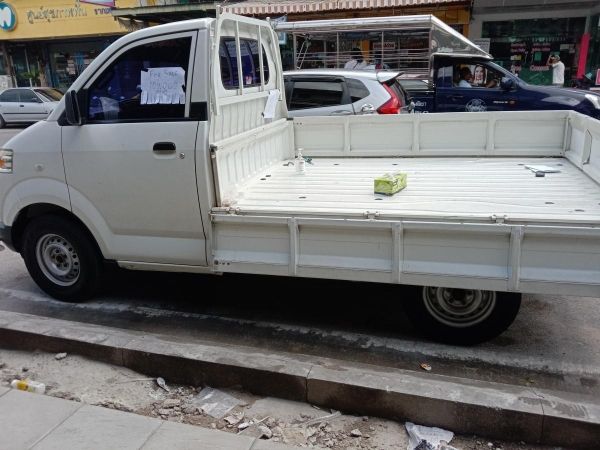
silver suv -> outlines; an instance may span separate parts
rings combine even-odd
[[[286,99],[290,117],[368,114],[396,114],[410,110],[410,102],[406,92],[397,80],[399,73],[387,71],[363,71],[332,69],[311,69],[284,72]]]

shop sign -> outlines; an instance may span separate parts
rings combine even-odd
[[[43,5],[36,9],[30,9],[26,11],[27,21],[31,24],[38,22],[50,22],[58,20],[83,17],[87,16],[87,11],[78,4],[80,3],[77,3],[72,7],[47,8]]]
[[[490,43],[491,39],[489,38],[481,38],[479,39],[472,39],[473,43],[477,46],[483,51],[487,53],[491,52],[490,51]]]
[[[392,41],[386,41],[385,40],[383,49],[386,50],[395,50],[396,48],[396,42]],[[377,41],[373,43],[373,50],[381,50],[382,45],[381,41]]]
[[[16,18],[16,14],[13,9],[9,4],[5,3],[0,3],[0,28],[5,31],[11,31],[15,28],[17,20]]]

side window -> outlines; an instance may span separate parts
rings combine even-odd
[[[19,102],[19,99],[18,90],[9,90],[5,91],[1,94],[0,95],[0,101],[3,102]]]
[[[346,78],[346,82],[348,89],[351,101],[353,103],[362,99],[370,95],[369,91],[361,81],[356,79]]]
[[[261,82],[260,75],[260,59],[258,47],[259,47],[258,41],[250,39],[240,39],[240,52],[242,68],[242,79],[245,87],[259,86]],[[236,45],[235,38],[226,37],[221,39],[219,51],[221,74],[223,86],[227,89],[237,89],[239,85]],[[262,51],[264,84],[267,84],[269,80],[269,71],[266,53],[263,47]]]
[[[456,86],[458,83],[458,73],[454,74],[452,65],[449,65],[447,66],[443,66],[438,68],[437,75],[437,80],[436,80],[438,87],[447,87]]]
[[[130,49],[117,58],[94,82],[88,90],[88,120],[122,120],[149,121],[165,119],[175,120],[184,118],[185,110],[185,97],[191,42],[191,37],[186,37],[149,43]]]
[[[41,101],[34,93],[34,92],[28,89],[23,89],[25,90],[20,90],[19,93],[20,102],[27,102],[32,103],[32,102],[36,103],[40,103]]]
[[[454,66],[454,81],[456,86],[462,87],[485,88],[499,88],[502,74],[493,69],[488,67],[484,64],[472,64],[462,63]]]
[[[324,107],[341,105],[343,102],[343,86],[341,82],[333,81],[295,81],[290,103],[290,110]]]

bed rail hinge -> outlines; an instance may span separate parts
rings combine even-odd
[[[364,217],[367,219],[371,220],[378,219],[380,214],[378,211],[373,212],[369,211],[367,211],[364,213]]]
[[[498,215],[494,214],[490,216],[491,220],[495,222],[497,224],[501,224],[506,223],[504,222],[508,220],[508,216],[506,215]]]

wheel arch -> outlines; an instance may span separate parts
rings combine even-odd
[[[56,215],[67,219],[77,224],[88,236],[91,240],[99,255],[104,256],[97,239],[87,225],[76,215],[72,212],[60,206],[49,203],[35,203],[22,208],[18,213],[12,225],[11,232],[13,244],[16,250],[20,252],[22,251],[23,236],[27,225],[37,218],[47,215]]]

